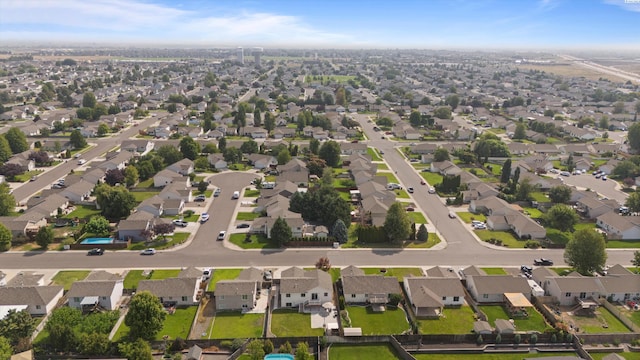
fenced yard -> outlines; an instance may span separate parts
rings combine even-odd
[[[208,339],[225,338],[253,338],[262,337],[264,322],[264,314],[243,314],[238,311],[231,312],[217,312],[206,334]]]
[[[527,309],[528,317],[526,318],[514,318],[514,320],[516,331],[538,331],[542,333],[547,329],[551,328],[545,321],[543,317],[535,308],[532,307]],[[479,308],[487,317],[488,322],[493,325],[496,319],[503,319],[507,320],[512,318],[505,310],[503,306],[497,305],[491,305],[489,306],[479,306]]]
[[[404,310],[396,307],[387,307],[386,311],[382,312],[374,312],[370,306],[347,306],[347,310],[350,318],[352,327],[361,327],[363,335],[386,335],[401,334],[410,329]]]
[[[443,312],[443,316],[437,319],[418,320],[419,329],[421,334],[466,334],[471,332],[475,318],[473,310],[468,305],[464,305],[456,308],[444,308]]]
[[[278,337],[301,336],[321,336],[323,333],[323,329],[319,328],[315,329],[311,328],[311,321],[310,314],[298,313],[297,310],[286,309],[273,310],[271,324],[271,332]]]

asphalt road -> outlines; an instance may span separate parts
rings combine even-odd
[[[559,175],[555,176],[562,179],[565,184],[575,186],[580,189],[589,189],[596,192],[601,196],[618,201],[620,204],[624,204],[628,195],[628,194],[619,190],[620,186],[616,181],[610,180],[603,181],[601,178],[597,178],[590,172],[579,175],[573,175],[566,177]]]

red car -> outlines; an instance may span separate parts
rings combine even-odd
[[[426,184],[425,180],[421,180],[420,184],[422,185],[426,185]]]

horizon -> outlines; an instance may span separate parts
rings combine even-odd
[[[250,47],[305,49],[453,50],[578,51],[606,51],[637,52],[640,48],[638,23],[640,19],[640,1],[620,0],[591,0],[578,2],[567,0],[536,0],[513,2],[503,0],[457,1],[435,1],[403,0],[392,3],[380,3],[373,7],[362,1],[342,3],[336,0],[329,0],[322,3],[302,3],[279,0],[266,2],[221,0],[214,2],[202,0],[186,0],[176,5],[170,0],[99,0],[88,4],[79,0],[62,0],[54,2],[9,0],[0,4],[0,38],[2,47],[54,46],[117,47],[223,48]]]

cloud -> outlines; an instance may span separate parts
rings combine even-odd
[[[634,0],[605,0],[604,3],[617,6],[625,10],[635,12],[640,12],[640,1]]]
[[[540,0],[537,5],[537,9],[540,11],[548,11],[552,10],[560,5],[560,4],[559,0]]]

